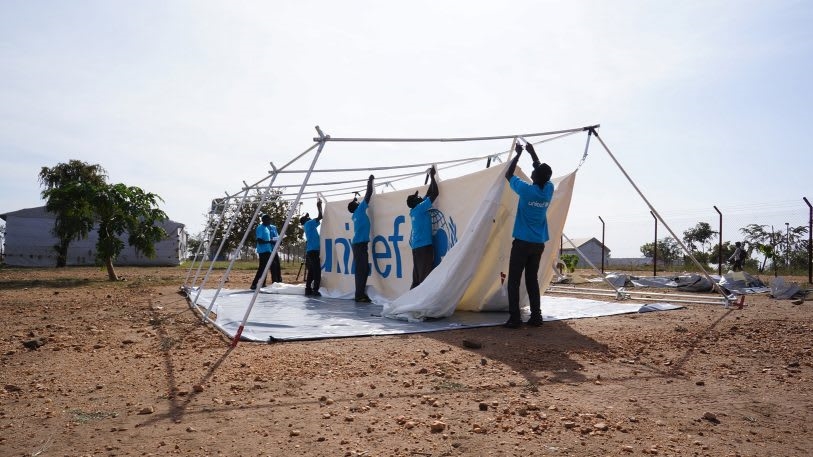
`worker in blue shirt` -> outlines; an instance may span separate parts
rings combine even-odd
[[[361,303],[369,303],[372,301],[366,293],[366,286],[370,270],[369,261],[368,246],[370,239],[371,222],[367,212],[368,206],[373,193],[373,185],[374,175],[371,174],[368,179],[366,192],[364,197],[360,203],[356,198],[348,204],[348,210],[352,215],[351,217],[353,224],[354,231],[352,241],[353,262],[355,270],[355,301]]]
[[[433,203],[439,195],[439,189],[435,177],[436,172],[434,166],[430,170],[430,183],[425,197],[419,197],[417,191],[407,197],[407,205],[410,209],[409,213],[411,221],[411,227],[410,246],[412,250],[413,264],[413,279],[410,289],[417,287],[427,277],[434,267],[434,248],[432,242],[432,223],[430,211]]]
[[[317,218],[311,219],[308,213],[300,218],[300,222],[303,226],[306,242],[305,266],[306,270],[305,275],[305,295],[318,297],[322,295],[319,291],[321,279],[320,238],[318,227],[323,216],[321,199],[317,199],[316,205],[318,212]]]
[[[519,292],[522,275],[524,270],[526,287],[530,303],[531,315],[527,325],[540,327],[543,323],[540,304],[540,289],[537,276],[542,253],[549,238],[547,218],[547,210],[553,197],[554,187],[550,180],[552,173],[550,166],[539,161],[532,144],[527,143],[526,148],[533,161],[532,183],[529,183],[514,175],[515,169],[522,152],[522,144],[516,143],[516,155],[508,165],[505,175],[511,188],[519,197],[512,235],[514,239],[510,253],[507,289],[509,305],[509,319],[503,326],[510,328],[518,328],[522,325],[519,303]]]
[[[276,228],[272,223],[272,217],[264,213],[261,217],[261,223],[256,227],[255,232],[256,249],[259,259],[258,267],[251,285],[251,290],[255,290],[261,278],[263,279],[261,287],[266,287],[266,278],[262,276],[266,266],[270,258],[278,236]],[[272,282],[282,282],[281,275],[279,271],[279,261],[278,256],[275,256],[278,279],[274,272],[274,261],[271,266],[272,276]]]

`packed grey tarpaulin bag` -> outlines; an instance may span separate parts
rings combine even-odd
[[[752,276],[745,272],[741,271],[739,272],[728,272],[719,280],[718,284],[727,290],[731,291],[735,291],[742,294],[751,293],[764,293],[770,291],[759,278]]]
[[[681,275],[675,278],[675,285],[679,290],[695,292],[709,292],[713,291],[713,283],[705,276],[697,274],[684,274],[686,275]]]
[[[605,280],[609,282],[616,287],[626,287],[630,282],[630,276],[625,274],[610,273],[605,276]]]
[[[802,291],[798,284],[792,283],[788,283],[783,277],[777,277],[770,283],[771,297],[778,299],[789,299],[798,295],[802,296],[806,295],[806,292]]]
[[[636,287],[659,287],[663,288],[668,287],[676,287],[675,278],[671,277],[663,276],[654,276],[652,277],[632,277],[631,282]]]

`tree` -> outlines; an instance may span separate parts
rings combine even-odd
[[[54,247],[57,253],[57,267],[65,267],[67,260],[67,253],[70,242],[76,239],[85,239],[92,229],[94,221],[93,209],[90,205],[90,197],[94,189],[105,184],[106,180],[106,171],[99,165],[91,165],[78,160],[71,160],[67,164],[62,163],[52,168],[42,167],[39,176],[39,181],[44,188],[41,194],[46,201],[46,209],[56,215],[54,227],[52,231],[58,240],[58,244]]]
[[[155,243],[165,238],[167,234],[157,223],[167,219],[167,215],[157,207],[160,197],[155,194],[146,192],[139,188],[119,183],[100,187],[92,199],[99,224],[98,227],[99,239],[96,246],[96,259],[98,263],[105,265],[110,281],[118,280],[113,263],[124,248],[124,243],[120,238],[125,232],[129,235],[127,242],[139,252],[150,258],[155,256]]]
[[[681,252],[681,249],[677,242],[673,238],[666,237],[658,241],[657,251],[658,255],[657,257],[668,265],[678,259]],[[640,247],[640,250],[645,257],[654,258],[655,249],[654,248],[654,243],[646,243]]]
[[[716,231],[712,230],[710,224],[705,222],[700,222],[693,228],[688,229],[683,232],[683,240],[687,247],[693,252],[698,250],[695,243],[699,243],[701,252],[706,252],[705,245],[718,234]]]
[[[66,266],[68,245],[73,240],[86,238],[97,223],[99,238],[96,245],[96,262],[106,266],[109,280],[118,280],[113,264],[125,244],[120,238],[125,232],[129,233],[127,243],[149,258],[155,255],[155,243],[166,237],[166,233],[156,223],[167,219],[166,213],[156,207],[160,197],[136,187],[119,184],[107,184],[105,170],[99,165],[92,165],[73,159],[67,164],[60,164],[52,168],[43,167],[39,175],[40,181],[45,188],[41,195],[47,199],[46,209],[56,215],[54,233],[60,241],[56,248],[58,255],[57,266]]]

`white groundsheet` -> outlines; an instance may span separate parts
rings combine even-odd
[[[408,321],[383,317],[381,304],[358,304],[352,300],[321,297],[305,297],[302,285],[275,284],[270,287],[261,289],[241,336],[242,340],[259,342],[402,334],[502,325],[508,318],[507,312],[483,312],[457,311],[445,318]],[[542,309],[544,321],[550,321],[643,312],[678,309],[682,306],[654,302],[647,304],[624,302],[607,302],[578,298],[542,296]],[[253,291],[223,289],[218,295],[212,311],[216,316],[215,325],[230,337],[234,337],[252,297]],[[203,289],[198,296],[198,290],[192,290],[189,297],[197,297],[197,308],[204,313],[215,294],[215,289]],[[527,319],[529,311],[527,306],[522,312]]]

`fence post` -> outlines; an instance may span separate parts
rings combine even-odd
[[[806,203],[809,209],[808,236],[809,234],[808,245],[808,283],[813,285],[813,207],[806,197],[803,197],[804,202]]]
[[[653,276],[657,276],[657,261],[658,257],[657,253],[658,253],[657,249],[658,245],[657,232],[658,222],[657,218],[651,210],[650,213],[653,217],[655,221],[654,231],[653,262]]]
[[[602,218],[601,216],[598,216],[602,224],[602,237],[601,242],[602,246],[601,253],[601,272],[603,276],[604,274],[605,256],[605,223]]]
[[[719,209],[715,205],[713,207],[719,216],[719,234],[718,239],[719,237],[718,250],[718,275],[722,277],[722,269],[723,255],[722,251],[723,243],[723,216]]]

